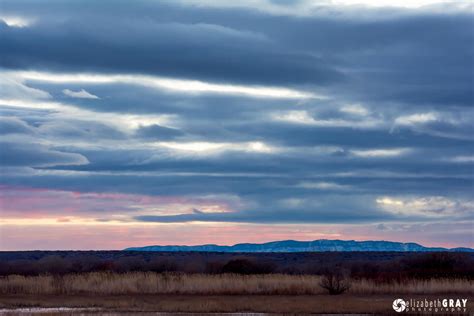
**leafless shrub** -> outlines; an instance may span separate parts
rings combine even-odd
[[[319,286],[328,291],[330,295],[338,295],[343,293],[350,289],[351,285],[348,279],[347,280],[341,272],[326,271],[320,279]]]

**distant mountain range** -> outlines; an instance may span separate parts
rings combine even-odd
[[[384,241],[366,241],[344,240],[331,240],[321,239],[323,240],[305,241],[298,241],[290,240],[269,242],[260,244],[246,243],[236,244],[232,246],[223,246],[212,244],[189,246],[170,245],[164,246],[154,245],[156,246],[134,247],[123,249],[126,251],[146,251],[169,252],[242,252],[247,253],[270,252],[303,252],[348,251],[375,251],[408,252],[437,252],[441,251],[458,252],[474,252],[473,248],[457,248],[425,247],[416,243],[407,243]]]

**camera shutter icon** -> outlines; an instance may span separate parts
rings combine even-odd
[[[406,308],[406,302],[402,299],[397,299],[393,301],[393,306],[392,304],[393,309],[397,312],[403,312]]]

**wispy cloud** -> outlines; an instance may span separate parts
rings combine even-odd
[[[65,89],[61,92],[67,96],[75,98],[92,99],[99,99],[99,97],[90,93],[83,89],[82,89],[78,91],[73,91],[69,89]]]
[[[14,74],[24,79],[47,82],[66,83],[110,84],[113,83],[122,83],[134,85],[139,85],[151,88],[162,89],[184,93],[203,93],[220,94],[243,95],[260,98],[304,99],[309,98],[320,98],[322,97],[309,92],[300,91],[283,87],[253,86],[235,85],[205,82],[203,81],[179,79],[140,75],[123,74],[107,75],[95,73],[85,74],[66,74],[35,72],[16,72]],[[80,92],[83,96],[83,91],[74,92],[75,97],[78,97]],[[72,96],[70,91],[65,94]]]
[[[426,113],[422,113],[412,114],[404,116],[401,116],[395,119],[395,124],[400,125],[410,125],[423,124],[431,122],[436,121],[439,119],[439,114],[430,112]]]
[[[356,150],[351,150],[350,152],[354,155],[358,157],[367,158],[378,158],[395,157],[405,155],[413,151],[409,148],[391,148],[389,149],[378,149]]]
[[[288,123],[308,125],[314,126],[329,127],[335,127],[368,128],[372,128],[379,127],[384,123],[380,120],[368,117],[363,119],[352,120],[341,118],[329,118],[323,119],[311,116],[307,111],[301,110],[292,110],[290,111],[279,112],[271,114],[272,119],[276,121],[288,122]],[[360,115],[360,108],[358,115]]]
[[[20,16],[1,16],[0,14],[0,20],[10,27],[17,28],[22,28],[30,26],[34,23],[33,19]]]

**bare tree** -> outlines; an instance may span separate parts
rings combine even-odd
[[[339,272],[327,271],[322,276],[319,284],[322,288],[327,290],[330,295],[336,295],[341,294],[348,290],[351,285],[349,281],[344,277],[343,273]]]

